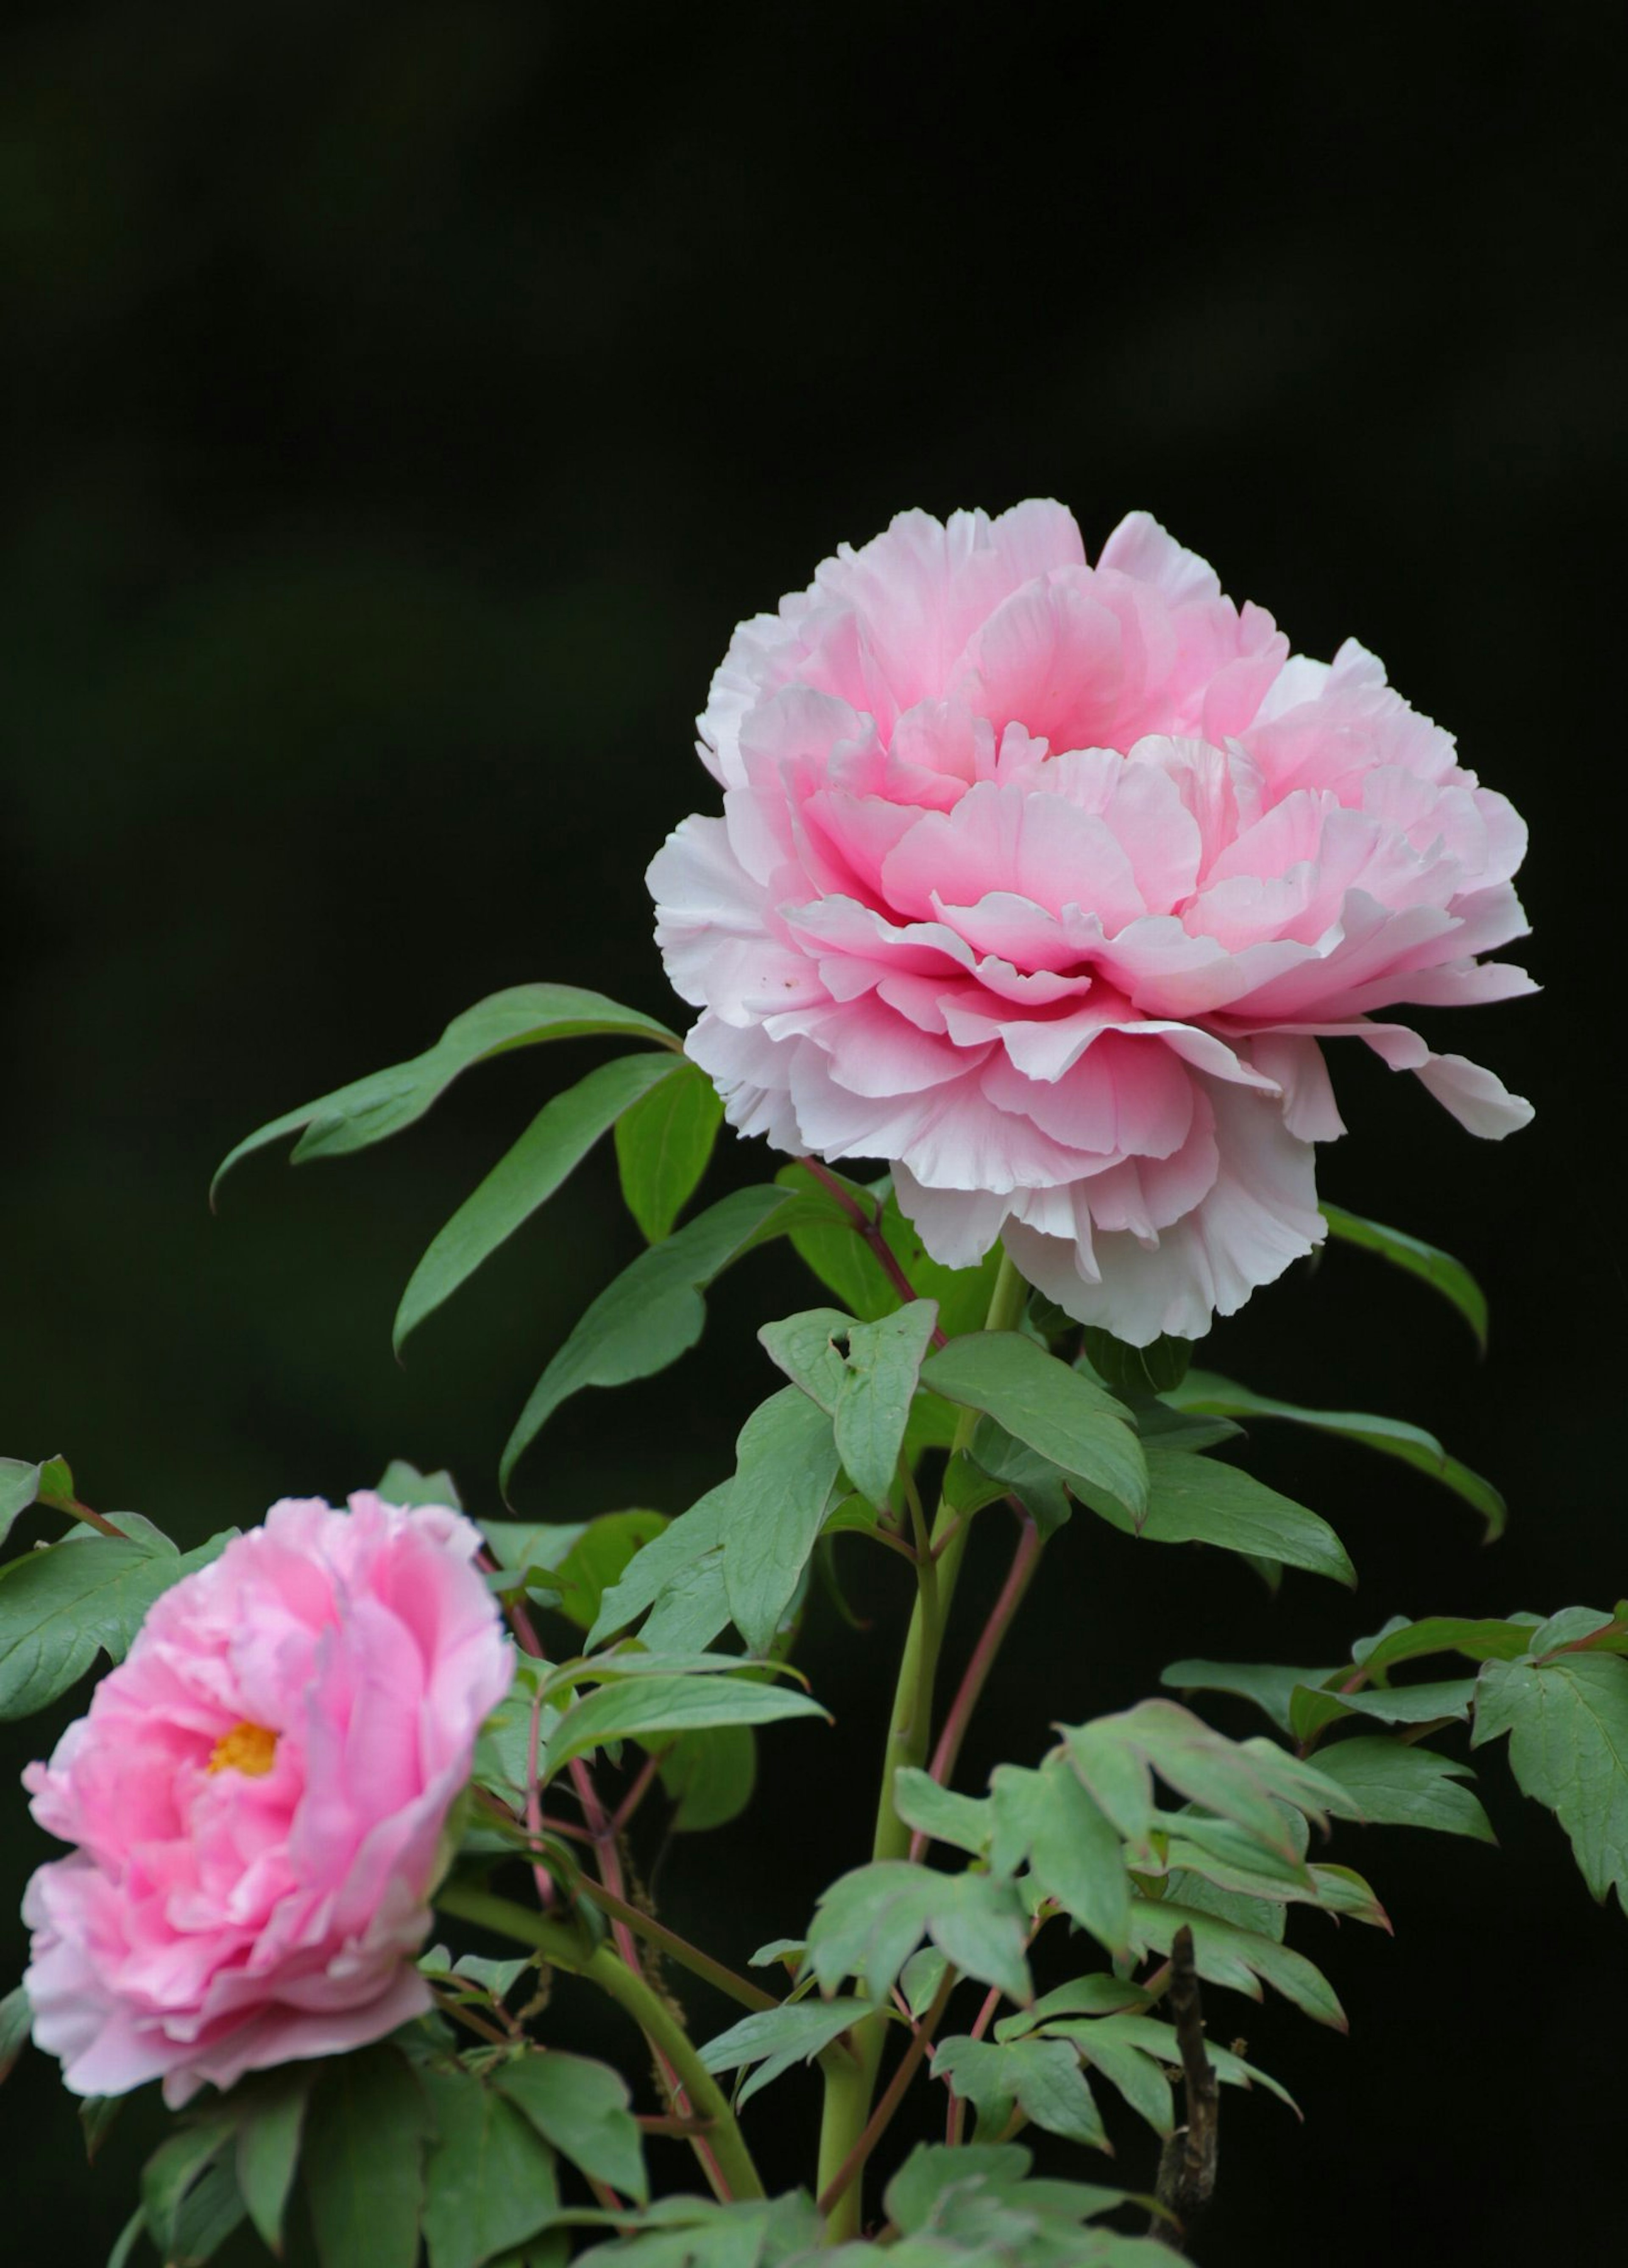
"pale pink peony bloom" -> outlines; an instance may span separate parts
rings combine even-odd
[[[158,2077],[172,2105],[263,2066],[344,2051],[380,2037],[430,2005],[414,1960],[430,1926],[429,1896],[446,1863],[449,1815],[469,1778],[477,1731],[509,1687],[514,1661],[492,1596],[474,1564],[477,1531],[451,1509],[400,1509],[367,1492],[352,1495],[348,1513],[314,1499],[280,1501],[264,1522],[155,1602],[123,1664],[107,1675],[49,1761],[25,1771],[37,1821],[77,1850],[34,1873],[23,1907],[34,1937],[26,1982],[37,2044],[63,2059],[66,2085],[79,2094],[117,2095]]]
[[[1526,838],[1513,807],[1456,763],[1452,740],[1388,688],[1379,662],[1349,641],[1330,666],[1294,656],[1266,613],[1225,599],[1212,571],[1143,513],[1124,519],[1091,568],[1072,516],[1056,503],[1031,500],[1002,515],[903,513],[874,541],[823,563],[811,587],[738,629],[700,721],[700,755],[724,788],[724,816],[687,820],[651,865],[659,944],[676,990],[703,1012],[686,1044],[726,1095],[731,1122],[790,1153],[888,1160],[901,1203],[935,1259],[969,1265],[1001,1239],[1026,1277],[1077,1317],[1142,1344],[1165,1331],[1196,1336],[1322,1239],[1313,1145],[1342,1133],[1319,1040],[1350,1034],[1421,1080],[1472,1132],[1501,1136],[1532,1115],[1490,1073],[1374,1015],[1403,1002],[1453,1007],[1533,990],[1522,971],[1477,957],[1527,932],[1512,881]]]

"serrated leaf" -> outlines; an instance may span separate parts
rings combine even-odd
[[[880,1861],[840,1877],[823,1895],[810,1929],[806,1958],[822,1992],[830,1992],[848,1975],[863,1983],[873,1999],[885,2002],[903,1964],[924,1937],[930,1937],[954,1967],[1021,2001],[1031,1993],[1024,1950],[1027,1916],[1013,1886],[983,1874],[941,1874],[904,1861]]]
[[[1111,1524],[1147,1542],[1204,1543],[1253,1557],[1272,1559],[1353,1586],[1356,1579],[1350,1559],[1334,1530],[1316,1514],[1231,1466],[1212,1460],[1153,1447],[1145,1453],[1150,1491],[1145,1515],[1138,1525],[1107,1497],[1091,1506]]]
[[[1353,1441],[1411,1466],[1440,1482],[1479,1513],[1484,1521],[1486,1541],[1501,1535],[1507,1520],[1507,1505],[1492,1484],[1448,1453],[1435,1435],[1407,1421],[1366,1413],[1309,1409],[1260,1395],[1213,1373],[1193,1371],[1168,1399],[1180,1410],[1231,1418],[1261,1418],[1281,1420]]]
[[[711,1079],[695,1064],[684,1059],[669,1077],[629,1108],[617,1121],[615,1139],[622,1194],[631,1214],[649,1241],[656,1243],[667,1236],[706,1170],[723,1118],[723,1103]]]
[[[996,1823],[991,1861],[997,1872],[1009,1872],[1026,1858],[1035,1886],[1059,1904],[1112,1954],[1119,1956],[1129,1950],[1130,1889],[1121,1836],[1063,1755],[1056,1754],[1035,1771],[1008,1764],[998,1766],[992,1776],[991,1804]]]
[[[654,1020],[619,1005],[597,993],[569,986],[534,984],[514,987],[491,996],[453,1020],[435,1045],[418,1057],[350,1083],[262,1126],[232,1148],[217,1169],[210,1192],[213,1198],[224,1177],[241,1159],[291,1135],[299,1135],[294,1159],[351,1152],[394,1134],[423,1116],[461,1073],[478,1063],[516,1048],[569,1036],[619,1035],[653,1039],[677,1048],[676,1036]]]
[[[1157,1822],[1152,1802],[1151,1771],[1190,1800],[1248,1830],[1266,1847],[1297,1860],[1303,1845],[1281,1807],[1286,1804],[1318,1818],[1325,1813],[1330,1790],[1315,1770],[1268,1742],[1234,1742],[1214,1732],[1177,1704],[1152,1698],[1116,1715],[1061,1728],[1072,1763],[1087,1788],[1126,1839],[1144,1845]]]
[[[716,2073],[755,2064],[760,2066],[739,2092],[740,2107],[796,2064],[812,2062],[855,2023],[875,2013],[869,2002],[853,1998],[825,1999],[816,1997],[750,2014],[705,2044],[699,2052],[704,2067]]]
[[[1280,1665],[1220,1662],[1197,1659],[1186,1659],[1168,1665],[1161,1674],[1160,1683],[1177,1691],[1219,1690],[1252,1700],[1285,1733],[1291,1729],[1290,1705],[1295,1690],[1301,1686],[1317,1686],[1336,1674],[1334,1668],[1300,1668]]]
[[[988,1415],[1011,1436],[1057,1467],[1066,1480],[1080,1482],[1078,1491],[1115,1506],[1133,1522],[1147,1507],[1147,1477],[1142,1453],[1123,1407],[1083,1375],[1019,1332],[979,1332],[955,1339],[927,1358],[922,1366],[922,1381],[944,1398]]]
[[[798,1200],[787,1190],[762,1186],[736,1191],[720,1200],[661,1243],[644,1252],[594,1300],[545,1369],[505,1448],[499,1476],[505,1491],[519,1460],[560,1403],[586,1387],[621,1385],[666,1368],[697,1341],[705,1322],[704,1291],[728,1265],[784,1224]]]
[[[1580,1867],[1593,1896],[1602,1904],[1614,1884],[1620,1905],[1628,1908],[1628,1663],[1609,1653],[1573,1653],[1540,1664],[1491,1661],[1483,1668],[1477,1686],[1472,1746],[1508,1733],[1512,1769],[1522,1791],[1553,1811],[1570,1839]]]
[[[306,2105],[314,2075],[309,2066],[295,2065],[262,2079],[240,2094],[241,2111],[236,2128],[235,2168],[238,2186],[251,2222],[268,2249],[281,2258],[284,2216],[298,2157]]]
[[[1455,1652],[1475,1660],[1517,1659],[1530,1650],[1531,1624],[1512,1620],[1428,1617],[1414,1623],[1399,1617],[1373,1638],[1359,1642],[1352,1649],[1352,1662],[1375,1677],[1401,1662],[1437,1653]]]
[[[330,2059],[313,2091],[303,2155],[303,2181],[320,2268],[352,2268],[364,2260],[369,2268],[416,2268],[424,2206],[423,2149],[433,2126],[425,2098],[411,2067],[394,2048],[379,2046]]]
[[[859,1492],[875,1505],[885,1505],[894,1482],[923,1360],[939,1322],[936,1301],[921,1297],[888,1317],[854,1326],[849,1336],[847,1360],[835,1406],[835,1437],[840,1461]]]
[[[630,2109],[628,2087],[619,2073],[602,2063],[550,2049],[502,2065],[496,2073],[495,2084],[523,2113],[546,2141],[588,2176],[642,2203],[648,2194],[640,2132]]]
[[[431,2268],[477,2268],[533,2235],[554,2215],[559,2202],[553,2156],[534,2126],[506,2097],[465,2073],[428,2069],[421,2076],[438,2133],[425,2160],[423,2226]]]
[[[1439,1721],[1467,1719],[1476,1689],[1474,1679],[1423,1683],[1405,1687],[1366,1689],[1348,1691],[1302,1689],[1293,1697],[1290,1727],[1298,1741],[1311,1741],[1330,1723],[1352,1715],[1386,1724],[1427,1725]]]
[[[114,1663],[122,1660],[148,1609],[163,1591],[217,1557],[231,1537],[224,1533],[184,1555],[148,1525],[124,1514],[125,1534],[113,1538],[84,1528],[0,1569],[0,1719],[22,1717],[42,1709],[68,1690],[104,1650]]]
[[[1362,1819],[1369,1823],[1418,1826],[1492,1842],[1497,1839],[1480,1802],[1458,1781],[1471,1776],[1468,1766],[1418,1745],[1369,1734],[1329,1743],[1318,1751],[1318,1768],[1344,1790]]]
[[[660,1770],[662,1783],[675,1807],[668,1822],[673,1832],[704,1832],[728,1823],[744,1810],[751,1799],[756,1775],[755,1737],[748,1727],[724,1726],[681,1734],[663,1759]]]
[[[1015,2105],[1039,2128],[1089,2147],[1105,2148],[1108,2137],[1074,2051],[1065,2042],[1030,2036],[1002,2044],[958,2035],[940,2041],[932,2052],[934,2075],[947,2080],[954,2095],[973,2102],[979,2114],[980,2130],[999,2134]]]
[[[416,1268],[400,1302],[393,1328],[393,1344],[398,1355],[412,1331],[443,1304],[552,1197],[608,1129],[658,1096],[694,1066],[667,1052],[623,1057],[597,1068],[574,1086],[551,1099],[435,1237]]]
[[[600,1686],[565,1711],[549,1744],[547,1764],[550,1775],[558,1771],[571,1759],[626,1737],[646,1741],[652,1735],[731,1724],[747,1726],[827,1713],[810,1697],[756,1680],[740,1676],[668,1675],[658,1674]]]
[[[1176,1931],[1185,1925],[1192,1929],[1196,1971],[1205,1981],[1260,1999],[1259,1979],[1266,1983],[1312,2019],[1343,2031],[1349,2029],[1343,2009],[1329,1984],[1314,1964],[1287,1946],[1175,1901],[1138,1901],[1133,1912],[1132,1934],[1139,1954],[1169,1955]]]
[[[906,1824],[937,1842],[977,1856],[986,1848],[995,1824],[991,1804],[945,1788],[919,1768],[902,1766],[895,1771],[892,1785],[892,1798],[895,1810]]]
[[[1049,2029],[1074,2041],[1083,2054],[1147,2117],[1148,2112],[1122,2082],[1117,2072],[1126,2067],[1118,2059],[1131,2050],[1170,2071],[1181,2070],[1182,2058],[1174,2027],[1139,2013],[1114,2014],[1097,2023],[1056,2023]],[[1207,2036],[1205,2052],[1221,2083],[1248,2088],[1257,2083],[1300,2117],[1301,2114],[1292,2095],[1273,2077]]]
[[[1431,1285],[1463,1315],[1484,1353],[1487,1344],[1488,1315],[1485,1296],[1469,1270],[1451,1256],[1409,1234],[1324,1204],[1321,1208],[1331,1237],[1374,1253]]]
[[[737,1469],[723,1510],[724,1579],[733,1618],[753,1653],[766,1653],[798,1586],[835,1498],[838,1459],[830,1418],[794,1386],[774,1395],[748,1418],[737,1439]]]

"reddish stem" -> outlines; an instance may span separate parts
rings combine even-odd
[[[880,1215],[867,1211],[819,1160],[810,1157],[799,1161],[853,1219],[863,1240],[904,1302],[914,1302],[918,1297],[898,1259],[888,1244],[880,1225]],[[947,1344],[944,1333],[935,1326],[932,1337],[932,1344],[940,1347]]]
[[[1026,1510],[1020,1510],[1020,1536],[1011,1567],[969,1662],[946,1719],[929,1767],[930,1777],[946,1786],[953,1775],[970,1718],[980,1698],[1001,1646],[1034,1574],[1042,1543],[1033,1518]],[[912,1837],[910,1856],[919,1860],[927,1839],[918,1830]]]
[[[827,2217],[860,2174],[892,2119],[934,2036],[955,1984],[959,1981],[958,1971],[948,1968],[932,2004],[912,2039],[863,2132],[818,2201],[819,2212]]]
[[[946,2141],[947,2146],[959,2146],[961,2141],[965,2115],[965,2099],[951,2093],[947,2114]],[[998,1987],[991,1987],[968,2036],[974,2040],[982,2040],[993,2019],[1003,1996]]]

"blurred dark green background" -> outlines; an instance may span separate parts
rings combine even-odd
[[[542,1049],[485,1071],[399,1144],[291,1180],[262,1161],[206,1211],[211,1166],[253,1124],[424,1043],[480,994],[534,976],[582,982],[664,1012],[641,870],[669,826],[715,792],[690,753],[690,721],[733,626],[901,508],[1064,497],[1094,549],[1124,509],[1148,505],[1316,654],[1355,631],[1529,817],[1537,1000],[1433,1027],[1535,1098],[1537,1125],[1496,1151],[1366,1060],[1337,1064],[1352,1137],[1324,1160],[1327,1195],[1438,1239],[1477,1267],[1495,1308],[1485,1367],[1448,1312],[1348,1252],[1267,1293],[1212,1349],[1260,1388],[1422,1418],[1506,1488],[1512,1531],[1488,1552],[1467,1513],[1411,1473],[1261,1435],[1251,1464],[1337,1520],[1362,1572],[1355,1600],[1294,1578],[1277,1606],[1234,1565],[1141,1549],[1083,1519],[1060,1538],[966,1769],[1038,1752],[1052,1719],[1125,1704],[1180,1653],[1332,1657],[1389,1614],[1608,1604],[1628,1586],[1620,1490],[1617,1002],[1622,959],[1622,335],[1608,283],[1624,214],[1621,100],[1604,7],[1239,11],[1196,37],[1159,14],[916,6],[113,4],[10,7],[0,78],[0,283],[7,314],[0,931],[0,1451],[68,1454],[92,1503],[140,1507],[188,1541],[288,1494],[369,1484],[393,1454],[454,1467],[475,1508],[493,1508],[497,1448],[574,1308],[637,1248],[603,1159],[394,1364],[393,1305],[428,1238],[549,1093],[595,1057]],[[1628,1940],[1494,1756],[1485,1778],[1505,1852],[1382,1834],[1361,1849],[1399,1932],[1322,1944],[1354,2020],[1351,2043],[1237,2002],[1212,2013],[1300,2094],[1305,2129],[1265,2099],[1231,2099],[1206,2264],[1580,2257],[1616,2223]],[[524,1476],[520,1503],[557,1519],[637,1502],[675,1512],[725,1469],[733,1429],[772,1381],[751,1329],[806,1298],[786,1257],[756,1260],[721,1289],[704,1348],[653,1389],[573,1404]],[[664,1859],[663,1910],[746,1951],[801,1926],[814,1889],[861,1851],[828,1733],[774,1734],[760,1804],[743,1825]],[[6,2092],[8,2264],[100,2263],[129,2207],[144,2114],[120,2129],[92,2179],[50,2066],[30,2055]],[[891,1567],[854,1569],[873,1639],[815,1619],[807,1658],[844,1727],[878,1708],[906,1604]],[[0,1913],[49,1847],[8,1798]],[[755,2129],[785,2181],[803,2173],[770,2095]],[[7,1737],[5,1775],[55,1737],[55,1722]],[[21,1966],[21,1933],[0,1922],[0,1982]],[[1151,2179],[1147,2150],[1127,2132],[1124,2177]]]

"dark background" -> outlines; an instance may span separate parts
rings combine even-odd
[[[534,1051],[479,1073],[400,1143],[290,1180],[262,1160],[206,1211],[209,1171],[239,1134],[312,1094],[424,1046],[450,1014],[504,983],[550,976],[669,1013],[640,873],[667,828],[716,792],[690,753],[690,721],[732,628],[900,509],[1062,497],[1095,549],[1123,510],[1147,505],[1315,654],[1354,631],[1532,822],[1526,891],[1543,998],[1430,1027],[1534,1097],[1536,1125],[1495,1151],[1366,1058],[1336,1064],[1352,1136],[1323,1160],[1324,1193],[1460,1251],[1493,1298],[1490,1359],[1430,1296],[1344,1250],[1263,1297],[1205,1352],[1260,1388],[1423,1419],[1506,1488],[1511,1533],[1490,1551],[1455,1501],[1359,1452],[1259,1436],[1250,1462],[1339,1524],[1362,1573],[1356,1599],[1293,1575],[1278,1605],[1234,1563],[1138,1547],[1081,1516],[1056,1543],[962,1775],[1039,1753],[1051,1719],[1125,1705],[1179,1653],[1333,1659],[1388,1614],[1610,1604],[1628,1585],[1617,1476],[1622,1298],[1615,1071],[1622,910],[1620,257],[1624,147],[1604,7],[1236,11],[1198,34],[1164,14],[912,6],[146,5],[11,6],[0,76],[0,276],[7,312],[1,623],[10,726],[0,777],[0,1450],[67,1454],[92,1503],[140,1507],[188,1542],[289,1493],[367,1485],[394,1454],[453,1467],[481,1511],[507,1425],[577,1307],[637,1248],[603,1157],[394,1364],[389,1317],[429,1236],[590,1047]],[[1493,1753],[1484,1784],[1505,1851],[1378,1830],[1342,1852],[1375,1877],[1398,1937],[1296,1924],[1347,1999],[1351,2042],[1236,2001],[1211,2015],[1295,2088],[1309,2117],[1231,2095],[1206,2264],[1577,2257],[1617,2225],[1627,1940]],[[752,1262],[719,1290],[704,1346],[656,1387],[573,1404],[522,1477],[520,1505],[554,1519],[638,1502],[676,1512],[726,1469],[732,1432],[772,1381],[751,1329],[807,1298],[785,1256]],[[665,1859],[663,1911],[745,1953],[801,1926],[819,1885],[862,1854],[861,1802],[835,1784],[833,1738],[800,1726],[771,1736],[761,1800],[743,1825]],[[149,2118],[134,2111],[87,2182],[70,2109],[32,2054],[4,2097],[11,2261],[98,2264],[125,2215]],[[872,1640],[815,1616],[806,1659],[844,1726],[878,1712],[906,1606],[902,1583],[850,1550]],[[7,1799],[1,1913],[49,1846]],[[792,2182],[791,2082],[748,2129]],[[1125,2179],[1152,2178],[1146,2139],[1123,2126]],[[7,1737],[16,1764],[55,1736],[40,1723]],[[3,1924],[0,1982],[21,1966],[21,1933]],[[999,1571],[991,1527],[963,1597]]]

